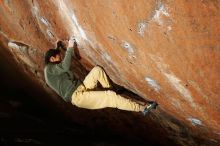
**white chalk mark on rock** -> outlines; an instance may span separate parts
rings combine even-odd
[[[150,58],[156,63],[157,67],[162,73],[166,78],[172,86],[173,87],[183,96],[185,100],[187,100],[190,104],[191,102],[191,105],[194,109],[196,106],[196,105],[190,92],[188,89],[187,90],[183,84],[182,86],[182,81],[177,77],[170,71],[169,72],[168,65],[166,64],[164,64],[162,58],[159,57],[154,55],[150,55]]]
[[[133,54],[135,53],[134,50],[134,46],[129,43],[126,41],[122,41],[122,42],[121,46],[127,51],[130,58],[135,58],[137,57]]]
[[[91,50],[91,54],[88,49],[82,49],[89,46],[86,45],[89,44],[92,48],[97,49],[102,47],[102,44],[97,41],[95,32],[89,32],[85,31],[83,27],[80,23],[79,19],[76,14],[77,14],[75,10],[70,7],[69,6],[67,1],[65,0],[54,0],[53,2],[58,6],[60,15],[62,16],[63,20],[66,24],[66,27],[68,31],[69,37],[74,36],[77,42],[80,47],[88,56],[92,56],[92,52]]]
[[[190,117],[190,118],[187,119],[192,123],[193,126],[198,126],[196,125],[202,126],[203,124],[201,123],[203,122],[198,119]]]
[[[138,25],[138,32],[143,38],[144,36],[145,30],[147,26],[147,22],[140,22]]]
[[[77,19],[74,13],[73,12],[71,19],[72,17],[72,19],[76,26],[82,38],[84,38],[85,40],[89,40],[88,39],[85,32],[79,24]]]
[[[47,31],[47,33],[50,38],[54,38],[54,34],[49,30],[47,29],[46,33]]]
[[[112,62],[112,60],[108,53],[104,52],[106,53],[102,54],[102,57],[103,59],[109,61],[107,62]]]
[[[10,48],[15,49],[18,51],[20,50],[20,48],[16,43],[10,42],[9,41],[8,45]]]
[[[9,42],[8,45],[10,48],[15,50],[16,51],[27,55],[28,53],[28,47],[24,45],[21,45],[21,42],[19,46],[19,43],[13,42]]]
[[[173,87],[178,91],[180,91],[178,92],[182,94],[180,95],[184,95],[182,96],[186,98],[185,99],[191,103],[192,103],[192,106],[195,107],[195,105],[192,97],[190,92],[181,84],[181,80],[179,79],[173,74],[164,73],[164,74]]]
[[[171,104],[177,108],[182,110],[183,111],[184,110],[181,105],[179,100],[175,98],[171,97],[170,100],[171,100]]]
[[[33,6],[32,9],[33,14],[36,15],[38,14],[39,10],[37,6]]]
[[[153,87],[156,92],[159,92],[161,88],[160,86],[156,81],[149,77],[145,77],[145,79],[150,86]]]
[[[64,20],[68,22],[66,22],[67,24],[67,28],[69,25],[69,28],[71,32],[70,31],[71,34],[75,32],[75,31],[72,20],[71,19],[71,12],[70,14],[69,10],[63,0],[57,0],[53,2],[56,2],[58,4],[60,15],[64,17],[62,17],[63,19]]]
[[[50,24],[46,18],[41,17],[40,19],[42,23],[46,25],[47,26],[51,25]]]
[[[148,19],[142,20],[142,22],[138,23],[138,34],[143,37],[144,37],[144,35],[145,31],[148,26],[149,23],[150,25],[150,22],[155,22],[159,25],[161,25],[159,26],[163,25],[164,21],[163,23],[163,16],[168,17],[170,17],[170,14],[169,14],[167,9],[163,3],[159,0],[156,6],[155,11],[150,19],[146,18]],[[172,30],[171,26],[168,26],[167,29],[167,31],[171,31]]]
[[[28,50],[29,50],[29,47],[27,45],[17,42],[9,42],[8,45],[11,49],[14,49],[10,51],[14,52],[12,53],[16,56],[20,58],[19,59],[32,68],[36,68],[37,66],[35,62],[30,58]],[[14,54],[15,52],[17,55]]]
[[[167,11],[167,10],[163,4],[160,4],[158,11],[157,9],[154,15],[153,16],[152,20],[156,22],[160,25],[164,24],[163,23],[162,19],[161,21],[161,16],[163,15],[169,17],[170,16],[168,12]]]
[[[69,9],[63,0],[57,0],[55,1],[58,5],[60,13],[64,18],[65,21],[67,21],[67,24],[70,30],[70,35],[71,37],[74,33],[74,35],[77,40],[80,40],[81,37],[83,39],[89,41],[84,30],[83,30],[78,21],[76,16],[73,11]]]
[[[127,42],[125,40],[122,45],[126,50],[127,48],[127,50],[129,54],[133,54],[134,52],[134,50],[132,46],[130,46],[132,45]]]
[[[171,25],[170,27],[169,25],[167,28],[167,31],[171,31],[172,29]]]

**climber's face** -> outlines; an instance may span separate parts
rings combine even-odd
[[[56,54],[56,56],[51,56],[50,58],[50,62],[54,63],[58,63],[61,62],[61,55],[60,54]]]

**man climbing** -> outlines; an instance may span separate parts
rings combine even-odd
[[[106,74],[102,68],[98,66],[94,67],[85,78],[83,82],[75,78],[70,70],[71,63],[71,59],[75,48],[76,49],[77,45],[74,39],[69,39],[68,46],[63,61],[61,58],[61,54],[59,49],[51,49],[46,52],[45,57],[45,65],[44,72],[46,83],[59,95],[67,102],[71,101],[72,104],[77,106],[77,107],[89,109],[100,109],[108,107],[121,109],[122,110],[141,112],[145,115],[147,113],[153,108],[156,108],[157,104],[156,102],[149,104],[142,105],[121,96],[117,94],[113,91],[108,78]],[[103,91],[96,91],[94,90],[97,86],[98,81],[105,90]]]

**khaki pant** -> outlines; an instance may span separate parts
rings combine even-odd
[[[72,104],[76,105],[78,107],[89,109],[100,109],[108,107],[122,109],[120,110],[135,111],[143,111],[143,106],[137,103],[116,94],[114,91],[108,90],[111,86],[110,84],[107,76],[101,67],[95,66],[86,77],[82,85],[79,86],[73,94],[72,97]],[[104,88],[106,88],[106,91],[90,91],[95,88],[96,88],[98,81],[102,86]]]

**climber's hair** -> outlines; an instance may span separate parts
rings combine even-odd
[[[50,62],[51,64],[50,59],[53,55],[54,58],[58,53],[59,55],[61,51],[59,50],[61,49],[49,49],[45,54],[45,65],[49,64]]]

